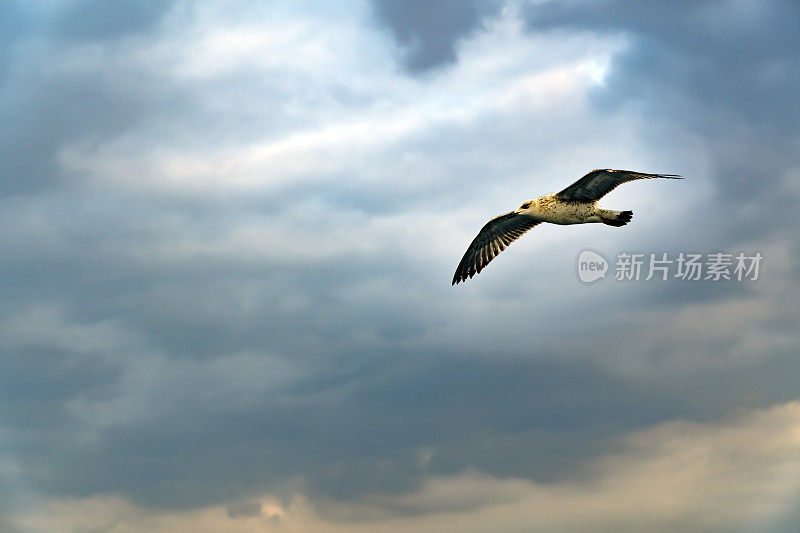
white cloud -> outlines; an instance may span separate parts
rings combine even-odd
[[[272,9],[253,17],[219,22],[210,3],[186,26],[173,28],[155,44],[149,43],[140,50],[110,47],[94,55],[116,65],[129,63],[131,55],[139,58],[136,65],[146,65],[148,60],[166,85],[188,92],[197,107],[192,114],[207,117],[204,128],[185,136],[194,123],[177,130],[175,124],[150,123],[116,138],[64,147],[59,156],[65,170],[82,174],[97,182],[213,195],[226,190],[252,192],[284,192],[287,188],[313,184],[322,188],[334,180],[344,179],[374,187],[377,180],[390,188],[397,177],[387,170],[395,165],[398,154],[413,149],[418,140],[440,132],[457,131],[472,138],[466,150],[477,150],[487,137],[486,124],[503,120],[508,114],[528,115],[532,130],[558,116],[570,117],[585,106],[584,93],[604,75],[610,56],[625,43],[619,39],[571,38],[557,44],[526,35],[514,13],[509,11],[476,39],[464,44],[459,64],[424,81],[410,79],[391,66],[390,55],[374,32],[352,31],[365,14],[344,10],[332,21]],[[252,133],[231,144],[230,132],[238,116]],[[277,31],[263,31],[264,24],[276,25]],[[165,131],[180,131],[180,135],[165,137]]]

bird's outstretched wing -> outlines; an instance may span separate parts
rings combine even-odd
[[[588,202],[593,202],[598,200],[618,186],[626,182],[641,179],[659,178],[676,179],[682,179],[680,175],[666,174],[651,174],[625,170],[599,169],[590,172],[563,190],[556,194],[557,198],[565,201]]]
[[[494,218],[485,225],[471,243],[456,269],[452,284],[453,285],[472,277],[481,270],[512,242],[521,236],[527,231],[542,222],[533,217],[512,211]]]

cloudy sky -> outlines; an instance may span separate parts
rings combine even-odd
[[[12,0],[0,4],[0,530],[15,533],[75,532],[584,531],[792,531],[800,517],[800,236],[800,7],[794,0],[644,1],[436,0],[328,2]],[[682,174],[685,181],[632,182],[603,199],[606,206],[636,212],[630,226],[538,226],[468,283],[451,288],[452,270],[484,221],[538,195],[559,190],[591,169],[607,167]],[[614,280],[614,258],[620,253],[762,253],[758,280]],[[578,279],[577,256],[589,248],[612,262],[607,278],[587,285]]]

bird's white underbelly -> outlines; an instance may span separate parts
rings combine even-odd
[[[579,224],[591,222],[600,222],[599,218],[595,213],[595,203],[562,202],[550,195],[539,198],[536,216],[546,222],[564,225],[575,224]]]

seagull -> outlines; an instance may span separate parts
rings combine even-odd
[[[651,174],[625,170],[605,169],[597,169],[590,172],[560,192],[546,195],[525,202],[515,210],[492,219],[483,227],[467,249],[454,274],[452,285],[465,281],[479,272],[511,243],[535,226],[543,222],[563,225],[593,223],[601,223],[620,228],[632,220],[633,211],[617,211],[600,208],[597,201],[621,184],[634,180],[655,178],[682,179],[681,175],[671,174]]]

